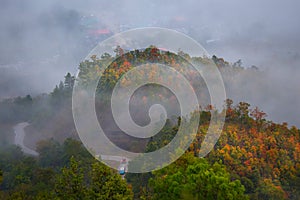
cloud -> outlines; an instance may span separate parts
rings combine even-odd
[[[128,0],[122,1],[106,0],[102,1],[94,0],[81,1],[77,0],[61,1],[46,0],[42,1],[34,0],[2,0],[0,8],[0,68],[7,67],[14,70],[18,78],[14,86],[18,92],[1,91],[1,95],[7,96],[16,94],[35,93],[50,91],[62,78],[67,71],[74,73],[77,69],[78,64],[98,42],[115,33],[124,29],[148,26],[157,26],[171,28],[184,32],[202,44],[209,52],[232,62],[242,58],[244,66],[256,65],[266,72],[263,82],[255,81],[260,84],[250,83],[244,80],[241,90],[246,89],[242,94],[243,100],[259,106],[277,121],[288,121],[294,124],[300,125],[300,99],[299,84],[300,36],[299,12],[300,2],[295,0],[279,1],[265,0],[267,1],[252,0],[245,1],[233,0],[223,1],[219,0],[153,1]],[[109,34],[100,36],[90,35],[88,31],[90,25],[94,30],[109,30]],[[23,85],[28,83],[28,88],[18,89],[18,79]],[[251,93],[246,91],[251,87]]]

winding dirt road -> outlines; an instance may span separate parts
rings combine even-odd
[[[31,149],[24,145],[24,141],[25,133],[24,128],[30,124],[26,122],[23,122],[18,124],[13,127],[14,129],[15,137],[14,141],[15,145],[20,146],[22,150],[25,154],[28,154],[34,156],[38,156],[39,154],[35,150]]]
[[[26,135],[24,128],[28,126],[30,124],[26,122],[21,122],[23,123],[19,123],[13,127],[14,129],[15,137],[14,141],[15,145],[20,146],[22,150],[25,154],[28,154],[34,156],[38,156],[39,154],[39,153],[32,149],[31,149],[24,145],[24,139]],[[125,157],[108,155],[101,155],[101,159],[104,160],[108,160],[120,162],[124,159],[126,160],[125,164],[126,168],[126,171],[127,173],[128,161],[130,161],[131,160]]]

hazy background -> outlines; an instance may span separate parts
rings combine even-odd
[[[252,105],[256,105],[269,114],[270,119],[280,122],[286,121],[293,125],[300,125],[300,22],[300,2],[296,0],[277,1],[271,0],[262,1],[258,0],[245,1],[235,0],[200,0],[174,1],[169,0],[144,1],[136,0],[132,1],[94,0],[67,0],[63,1],[47,0],[0,0],[0,98],[29,94],[37,94],[51,91],[67,72],[75,73],[79,63],[97,43],[117,32],[137,27],[156,26],[170,28],[183,32],[195,39],[205,47],[211,55],[216,55],[230,62],[234,62],[241,58],[244,67],[255,65],[265,72],[263,76],[253,77],[248,80],[241,80],[241,84],[230,91],[228,96],[236,101],[247,101]]]

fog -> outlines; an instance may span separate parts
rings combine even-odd
[[[257,105],[268,114],[270,119],[280,122],[286,121],[293,125],[300,125],[300,37],[300,15],[299,11],[300,2],[296,0],[278,1],[268,0],[264,1],[254,0],[249,1],[230,0],[224,1],[220,0],[154,1],[133,1],[89,0],[85,1],[73,0],[60,1],[50,0],[0,0],[0,98],[51,91],[67,72],[75,73],[79,62],[84,58],[97,43],[117,32],[132,28],[151,26],[156,26],[170,28],[183,32],[201,43],[211,55],[216,55],[232,63],[241,58],[244,67],[256,66],[262,71],[262,75],[249,80],[240,80],[243,84],[229,91],[229,97],[237,101],[247,101],[252,105]]]

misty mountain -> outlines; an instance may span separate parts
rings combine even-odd
[[[243,2],[232,0],[224,2],[217,0],[202,1],[190,0],[184,2],[160,1],[143,2],[137,1],[103,1],[89,0],[84,2],[80,1],[45,1],[29,0],[25,2],[20,0],[2,0],[0,8],[0,68],[13,68],[9,73],[5,72],[0,74],[1,97],[49,92],[66,72],[76,73],[79,64],[97,43],[115,33],[133,28],[156,26],[174,29],[184,33],[193,38],[205,47],[210,53],[233,63],[241,58],[243,67],[250,67],[254,65],[266,72],[261,81],[253,77],[239,85],[240,92],[229,96],[237,96],[239,102],[242,98],[248,100],[251,104],[259,106],[272,116],[275,121],[287,121],[293,124],[300,124],[299,119],[300,108],[299,83],[300,48],[299,44],[300,26],[298,21],[300,17],[298,12],[299,2],[295,1],[249,1]]]

